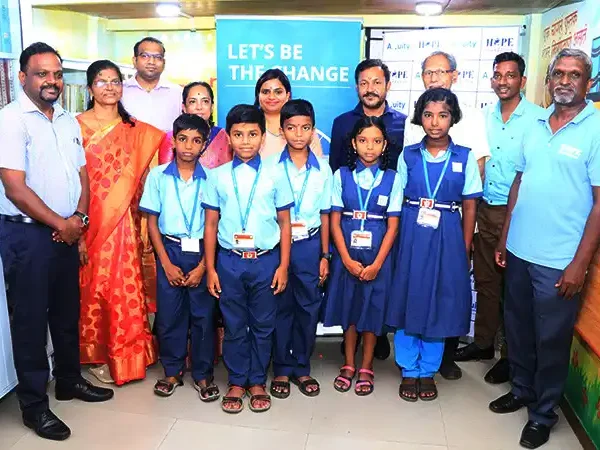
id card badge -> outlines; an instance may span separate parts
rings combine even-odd
[[[293,222],[291,225],[292,236],[292,240],[295,241],[306,239],[309,237],[308,227],[307,227],[306,223],[302,222]]]
[[[441,211],[434,209],[424,208],[422,206],[419,210],[417,220],[417,224],[424,227],[428,228],[437,229],[441,218]]]
[[[353,219],[356,220],[366,220],[367,218],[367,211],[363,211],[355,210],[353,212]]]
[[[370,249],[372,246],[372,233],[369,231],[354,230],[351,234],[351,248],[359,248]]]
[[[252,234],[242,233],[234,233],[233,238],[233,245],[235,249],[255,249],[254,237]]]
[[[200,253],[200,239],[181,238],[180,242],[181,246],[181,249],[183,252]]]
[[[420,201],[420,208],[433,209],[435,205],[435,201],[433,199],[425,198],[421,198]]]

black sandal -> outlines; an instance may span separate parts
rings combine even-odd
[[[292,378],[291,381],[296,385],[297,385],[301,393],[306,396],[310,397],[314,397],[320,395],[320,385],[318,381],[311,377],[301,382],[298,378]],[[307,388],[310,386],[316,386],[316,389],[310,392]]]
[[[170,397],[175,392],[176,388],[184,384],[182,376],[176,376],[174,377],[177,381],[175,383],[168,381],[166,378],[157,380],[154,386],[154,392],[157,396],[164,397]]]
[[[288,381],[272,380],[270,387],[270,394],[274,397],[280,399],[287,399],[290,395],[290,382]],[[280,390],[276,389],[279,388]]]
[[[399,397],[408,402],[417,402],[419,395],[418,379],[411,377],[403,377],[402,381],[399,388]],[[411,394],[413,395],[406,395]]]
[[[433,378],[429,377],[424,378],[419,378],[419,398],[423,401],[430,401],[435,400],[438,396],[438,392],[436,384]],[[425,394],[434,394],[432,395],[423,395]]]
[[[271,395],[267,394],[252,394],[250,390],[253,386],[247,390],[247,391],[250,396],[249,403],[249,407],[252,412],[258,413],[262,413],[268,411],[271,407]],[[260,408],[253,407],[254,403],[259,401],[269,401],[268,406]]]
[[[194,383],[194,387],[199,394],[199,397],[201,401],[208,403],[215,401],[220,398],[220,392],[218,386],[213,382],[214,379],[206,380],[206,386],[200,386],[197,381]]]
[[[221,409],[225,412],[229,414],[236,414],[241,413],[244,408],[244,404],[243,400],[247,392],[244,390],[241,396],[232,396],[226,395],[222,397],[221,404]],[[228,390],[227,394],[229,394],[233,388],[245,389],[243,387],[231,385]],[[234,409],[224,407],[227,404],[235,404],[240,406]]]

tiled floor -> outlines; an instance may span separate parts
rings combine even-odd
[[[399,377],[392,360],[376,363],[376,390],[370,397],[360,398],[352,393],[339,394],[330,385],[341,362],[338,341],[328,338],[319,342],[315,356],[313,374],[322,381],[322,395],[312,399],[303,396],[294,388],[291,397],[285,401],[275,400],[271,411],[264,414],[255,414],[246,409],[235,417],[220,411],[219,403],[205,404],[199,401],[196,393],[189,382],[168,399],[157,398],[152,392],[153,382],[161,373],[158,365],[150,369],[146,380],[118,388],[112,401],[101,404],[86,404],[76,401],[58,404],[51,396],[51,408],[72,428],[73,436],[63,443],[43,441],[21,424],[16,397],[12,394],[0,402],[0,450],[72,449],[99,450],[180,450],[184,448],[266,450],[502,450],[519,449],[518,440],[527,415],[523,410],[511,415],[499,416],[488,411],[487,403],[506,391],[506,386],[489,386],[481,379],[491,363],[468,363],[463,365],[464,375],[460,381],[450,382],[439,379],[440,398],[436,401],[411,404],[399,400],[397,393]],[[561,412],[561,419],[544,450],[574,450],[582,448]],[[225,388],[225,372],[221,364],[216,372],[220,388]]]

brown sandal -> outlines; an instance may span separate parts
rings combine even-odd
[[[175,392],[176,388],[184,385],[183,379],[181,375],[173,377],[171,377],[176,379],[176,382],[171,382],[166,378],[160,379],[155,383],[154,388],[154,392],[157,396],[164,397],[170,397]]]
[[[220,397],[220,392],[218,387],[213,381],[213,379],[205,380],[206,385],[204,386],[199,385],[198,382],[194,382],[194,387],[199,394],[200,400],[207,403],[212,402],[216,400]]]
[[[340,373],[334,380],[334,388],[339,392],[344,393],[350,390],[352,385],[352,381],[354,377],[356,372],[356,368],[348,365],[346,365],[340,368]],[[352,373],[352,376],[350,377],[341,374],[344,370]],[[342,387],[338,386],[337,382],[343,383]]]
[[[424,378],[419,378],[419,398],[423,401],[430,401],[435,400],[438,396],[438,392],[436,384],[433,378],[429,377]],[[433,394],[431,395],[424,395],[426,394]]]
[[[418,379],[411,377],[403,377],[399,389],[399,397],[408,402],[417,402],[419,395]]]
[[[250,389],[257,386],[251,386],[247,391],[250,396],[249,403],[249,407],[251,411],[256,413],[260,413],[268,411],[271,407],[271,396],[268,394],[252,394]],[[268,406],[263,407],[259,408],[258,407],[254,407],[254,403],[260,401],[268,401]],[[264,386],[263,387],[264,390]]]
[[[227,394],[229,394],[234,388],[238,388],[243,390],[241,396],[236,396],[226,395],[222,397],[221,404],[221,409],[225,412],[229,414],[236,414],[240,413],[244,409],[244,405],[243,400],[246,394],[246,392],[243,387],[234,385],[230,385]],[[227,404],[235,404],[239,406],[234,409],[224,407]]]

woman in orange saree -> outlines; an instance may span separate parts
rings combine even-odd
[[[92,63],[87,71],[88,88],[92,97],[88,110],[77,117],[81,127],[90,184],[89,226],[80,243],[81,268],[80,273],[81,300],[80,337],[80,355],[82,363],[98,365],[89,371],[103,382],[114,382],[119,385],[145,377],[147,366],[156,362],[157,357],[148,320],[142,265],[143,247],[141,235],[141,214],[138,210],[145,176],[164,136],[163,132],[147,124],[132,119],[120,103],[122,92],[122,76],[118,67],[109,61],[103,60]]]

